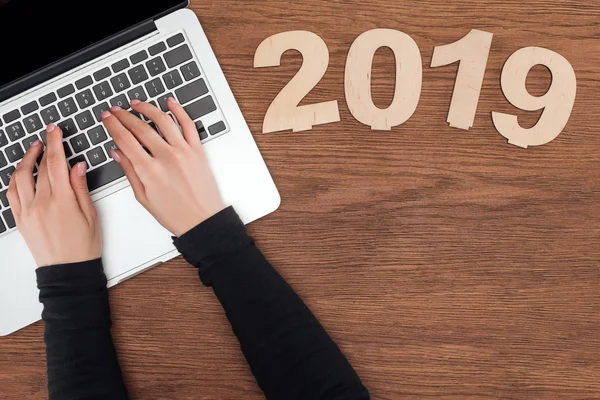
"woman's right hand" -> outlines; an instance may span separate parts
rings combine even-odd
[[[177,119],[184,135],[170,116],[151,104],[134,100],[131,104],[133,110],[145,116],[157,125],[163,138],[147,123],[141,120],[131,113],[118,107],[113,107],[110,112],[102,113],[103,122],[119,149],[110,153],[113,159],[120,164],[129,180],[138,201],[156,218],[158,222],[175,235],[179,237],[224,208],[218,189],[202,147],[195,125],[181,106],[172,97],[168,102],[169,109]]]

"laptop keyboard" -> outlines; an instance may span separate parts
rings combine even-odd
[[[46,143],[46,125],[54,123],[63,129],[65,151],[70,168],[84,160],[88,166],[87,180],[91,192],[101,189],[123,177],[124,173],[118,164],[110,158],[110,150],[117,147],[101,123],[101,113],[115,106],[130,110],[130,101],[136,99],[149,102],[168,112],[167,103],[168,97],[175,97],[194,121],[201,140],[205,142],[228,132],[227,123],[203,74],[199,63],[192,53],[190,46],[182,32],[141,48],[137,48],[121,60],[100,68],[54,91],[42,95],[36,100],[31,101],[3,114],[0,121],[0,235],[15,230],[15,223],[6,195],[11,176],[26,151],[36,139]],[[143,115],[137,116],[149,122]]]

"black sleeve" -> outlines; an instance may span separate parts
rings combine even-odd
[[[47,356],[49,400],[70,400],[74,399],[97,400],[123,400],[128,399],[110,332],[111,324],[108,298],[107,281],[103,271],[102,261],[100,259],[86,262],[40,268],[37,271],[38,286],[40,290],[40,300],[44,306],[42,317],[45,324],[45,336]]]
[[[304,303],[269,263],[255,246],[253,240],[246,234],[244,225],[232,208],[227,208],[174,241],[175,245],[189,263],[198,268],[201,280],[207,286],[211,286],[223,306],[245,356],[257,381],[269,400],[293,400],[298,399],[321,400],[369,400],[369,393],[345,357]]]

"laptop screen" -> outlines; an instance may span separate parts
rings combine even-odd
[[[146,1],[142,0],[108,0],[98,1],[74,0],[0,0],[0,89],[7,84],[102,40],[110,36],[172,9],[186,5],[187,1],[175,0]]]

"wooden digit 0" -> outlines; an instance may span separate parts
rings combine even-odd
[[[464,37],[458,41],[448,45],[435,47],[431,67],[437,67],[449,65],[458,61],[460,62],[447,121],[451,127],[467,130],[473,127],[490,50],[493,37],[492,33],[473,29]]]
[[[306,31],[292,31],[276,34],[264,40],[258,47],[255,54],[254,68],[280,66],[281,57],[286,51],[294,49],[300,52],[303,57],[303,63],[297,74],[283,89],[274,100],[266,112],[263,124],[263,134],[291,129],[295,132],[309,130],[315,125],[323,124],[340,121],[338,102],[332,101],[301,106],[297,106],[323,77],[329,64],[329,53],[326,43],[316,34]]]
[[[525,129],[519,125],[517,116],[496,112],[492,113],[493,121],[499,133],[508,139],[508,143],[524,148],[546,144],[556,138],[564,129],[570,117],[575,102],[577,87],[576,76],[572,66],[567,59],[555,52],[544,48],[534,47],[527,47],[519,50],[512,55],[504,65],[501,77],[501,86],[507,100],[516,107],[527,111],[544,110],[537,124],[531,128]],[[526,79],[529,72],[536,65],[544,65],[552,72],[552,83],[547,93],[539,97],[532,96],[526,89]]]
[[[360,122],[376,130],[388,130],[405,122],[414,114],[420,98],[422,83],[422,63],[420,51],[415,41],[408,35],[400,31],[389,29],[373,29],[362,34],[355,40],[350,49],[347,58],[345,74],[345,91],[347,104],[352,115]],[[390,106],[386,109],[381,109],[373,104],[371,86],[371,74],[373,59],[376,50],[384,46],[389,47],[394,53],[396,60],[396,82],[394,98]]]

